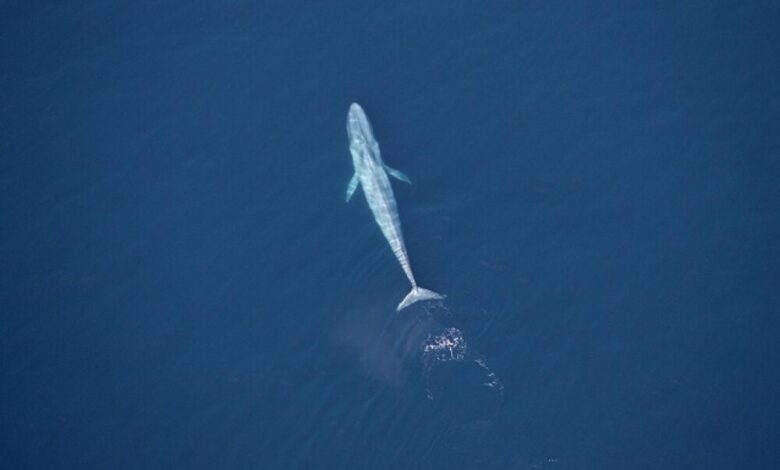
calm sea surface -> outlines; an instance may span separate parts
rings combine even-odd
[[[0,463],[7,469],[746,469],[780,468],[780,80],[780,4],[774,1],[541,2],[537,1],[285,2],[223,1],[10,1],[0,5]],[[448,295],[447,299],[394,312],[409,286],[359,191],[348,205],[343,196],[352,172],[345,131],[346,111],[353,100],[365,107],[387,163],[409,175],[414,185],[393,182],[411,262],[420,285]]]

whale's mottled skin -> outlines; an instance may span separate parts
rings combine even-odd
[[[347,189],[346,199],[348,203],[359,183],[362,188],[369,206],[377,222],[412,286],[412,290],[397,307],[399,311],[418,301],[430,299],[440,299],[445,296],[418,286],[413,275],[404,241],[396,203],[387,173],[400,180],[411,183],[404,174],[385,165],[382,159],[378,144],[374,137],[371,126],[364,111],[357,103],[353,103],[349,109],[347,120],[347,132],[349,139],[349,146],[355,171]]]

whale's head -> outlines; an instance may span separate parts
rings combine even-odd
[[[350,106],[347,118],[347,131],[350,143],[350,145],[366,145],[374,140],[371,127],[367,117],[361,106],[356,103],[352,103]]]

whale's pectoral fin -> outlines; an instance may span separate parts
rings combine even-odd
[[[407,183],[412,184],[410,179],[402,172],[385,165],[385,170],[392,176],[397,179]]]
[[[353,195],[359,183],[358,177],[356,172],[352,177],[348,185],[346,192],[346,197],[345,202],[349,202]]]

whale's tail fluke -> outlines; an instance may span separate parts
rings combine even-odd
[[[397,312],[419,301],[428,300],[433,300],[442,299],[446,296],[436,293],[436,292],[419,287],[413,287],[411,291],[403,300],[397,307]]]

